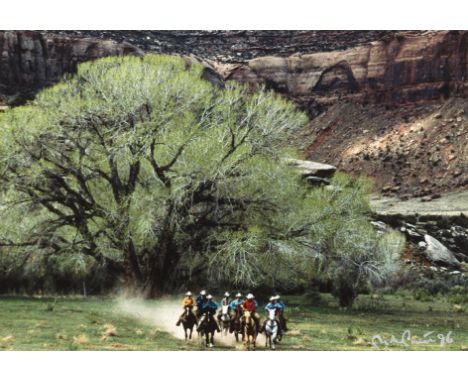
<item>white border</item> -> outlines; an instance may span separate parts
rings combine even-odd
[[[0,29],[468,29],[467,2],[460,0],[312,0],[236,0],[231,1],[215,0],[50,0],[22,0],[10,1],[4,0],[0,8]]]
[[[361,382],[430,381],[459,381],[466,377],[466,372],[463,366],[466,359],[466,352],[399,352],[395,351],[381,352],[241,352],[199,352],[7,352],[0,354],[1,376],[4,381],[45,381],[49,382],[118,381],[130,382],[179,380],[194,381],[274,381],[292,382],[299,381],[357,381]]]

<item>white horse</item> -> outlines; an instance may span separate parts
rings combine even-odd
[[[227,335],[230,327],[230,324],[231,318],[229,314],[229,306],[227,305],[223,305],[222,307],[220,319],[221,323],[221,327],[222,335],[225,336]]]
[[[268,319],[266,320],[265,327],[265,331],[266,341],[265,346],[268,347],[268,346],[273,350],[275,350],[275,345],[278,333],[278,323],[276,319],[276,309],[268,309]]]

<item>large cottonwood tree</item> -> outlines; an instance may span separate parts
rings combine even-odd
[[[74,259],[84,269],[98,263],[133,287],[151,296],[172,289],[176,284],[202,273],[217,279],[250,286],[263,281],[275,282],[290,270],[305,271],[318,258],[331,248],[329,241],[338,228],[324,230],[327,221],[344,221],[355,210],[357,215],[369,210],[358,182],[342,185],[331,191],[322,189],[311,192],[283,159],[294,154],[287,146],[288,140],[307,123],[307,118],[290,103],[270,92],[260,91],[252,93],[244,86],[232,83],[221,89],[202,79],[202,66],[195,64],[189,65],[181,58],[157,55],[141,57],[106,58],[80,65],[76,74],[41,92],[30,105],[14,108],[3,115],[0,122],[0,167],[2,175],[2,203],[0,229],[0,245],[20,267],[34,256]]]

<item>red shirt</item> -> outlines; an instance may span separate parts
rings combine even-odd
[[[255,312],[256,306],[256,304],[254,300],[246,300],[243,304],[243,308],[248,311],[253,312]]]

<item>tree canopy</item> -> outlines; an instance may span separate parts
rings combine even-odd
[[[77,275],[97,266],[150,295],[161,293],[201,275],[237,285],[254,285],[260,282],[287,283],[293,271],[312,272],[327,253],[348,252],[353,243],[332,241],[341,232],[346,238],[350,228],[365,221],[364,216],[370,211],[367,199],[368,185],[365,180],[337,176],[331,188],[309,189],[284,159],[298,154],[287,145],[292,136],[307,123],[307,118],[294,105],[271,92],[263,91],[251,92],[245,86],[231,82],[221,89],[202,79],[202,66],[188,63],[182,58],[159,55],[146,55],[142,57],[114,57],[81,64],[76,74],[41,92],[31,104],[9,110],[0,118],[0,170],[3,176],[0,233],[3,273],[40,259],[57,260]],[[378,250],[378,237],[366,235],[374,252]],[[369,245],[360,249],[368,252]]]

